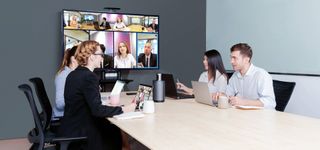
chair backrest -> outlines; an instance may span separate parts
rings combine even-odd
[[[41,106],[43,110],[44,118],[44,123],[45,123],[43,127],[45,128],[43,129],[47,129],[50,123],[52,114],[52,107],[49,99],[46,92],[44,84],[41,78],[37,77],[29,79],[30,82],[32,82],[35,88],[36,93]]]
[[[233,72],[229,72],[231,71],[227,72],[228,78],[229,80],[231,78],[234,72],[232,71]]]
[[[289,101],[293,91],[296,84],[295,82],[286,82],[277,80],[273,80],[273,86],[275,95],[276,103],[276,107],[275,109],[279,111],[284,111]]]
[[[28,136],[29,141],[33,143],[36,141],[37,143],[41,143],[39,149],[42,147],[43,147],[44,140],[45,138],[43,126],[41,118],[34,99],[32,90],[30,86],[26,84],[23,84],[18,86],[18,88],[22,91],[23,91],[26,96],[30,106],[33,116],[35,124],[35,128],[32,130],[30,132]]]

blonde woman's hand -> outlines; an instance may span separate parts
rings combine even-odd
[[[132,112],[134,112],[136,107],[136,103],[131,103],[128,105],[126,105],[122,107],[122,109],[123,113]]]

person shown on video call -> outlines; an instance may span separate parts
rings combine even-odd
[[[64,53],[64,57],[57,73],[55,79],[55,92],[56,90],[55,97],[55,106],[53,109],[53,118],[58,117],[62,117],[64,113],[65,103],[64,95],[65,83],[67,77],[71,71],[72,71],[79,66],[74,56],[77,48],[77,46],[73,46],[71,49],[67,49]]]
[[[227,76],[223,63],[220,53],[216,50],[211,50],[207,51],[204,53],[203,64],[206,71],[201,74],[199,80],[197,81],[202,82],[208,82],[208,85],[210,93],[212,93],[213,100],[217,101],[216,100],[216,94],[221,92],[225,92],[227,84],[228,77]],[[185,92],[190,95],[194,94],[193,93],[193,89],[187,87],[183,84],[178,82],[177,84],[177,88]]]
[[[122,18],[118,17],[117,18],[116,23],[114,25],[113,29],[116,30],[121,30],[126,28],[126,26],[123,21]]]
[[[108,23],[106,17],[103,17],[102,21],[101,22],[100,27],[104,28],[106,30],[111,29],[111,27],[109,23],[109,21]]]
[[[103,68],[105,68],[109,69],[113,67],[113,57],[107,54],[105,54],[105,50],[106,50],[105,46],[102,44],[100,44],[100,47],[103,52],[105,55],[104,54],[103,64]]]
[[[93,24],[95,30],[99,31],[103,31],[105,29],[101,28],[100,29],[99,23],[96,21],[94,21]]]
[[[230,102],[233,106],[238,105],[255,106],[259,106],[274,109],[276,105],[274,92],[273,87],[273,83],[271,75],[263,69],[255,66],[251,63],[251,59],[253,54],[251,47],[245,43],[241,43],[231,46],[231,64],[235,72],[230,79],[226,91],[226,95],[230,96]]]
[[[73,27],[77,28],[78,26],[77,16],[72,16],[70,22],[70,26]]]
[[[118,45],[118,52],[116,56],[114,58],[114,68],[132,68],[136,66],[136,61],[132,54],[130,54],[130,51],[126,43],[124,42],[120,42]]]
[[[156,19],[153,19],[152,22],[148,27],[150,27],[153,31],[158,32],[158,24],[156,24]]]
[[[65,109],[58,135],[64,137],[69,137],[86,136],[87,138],[86,143],[77,144],[71,145],[72,149],[90,149],[94,150],[107,149],[121,149],[121,134],[119,128],[110,123],[106,118],[126,112],[131,112],[135,110],[136,104],[133,102],[125,106],[110,106],[102,105],[100,92],[99,89],[99,80],[93,70],[100,67],[100,64],[103,60],[103,53],[98,42],[94,41],[84,41],[78,46],[75,57],[79,65],[76,69],[69,74],[66,80],[64,93],[65,99]]]
[[[144,53],[139,54],[138,59],[138,66],[141,67],[156,67],[157,65],[157,54],[153,54],[152,51],[153,50],[152,46],[152,42],[153,41],[149,40],[145,43],[144,49]]]

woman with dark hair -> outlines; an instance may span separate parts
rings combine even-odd
[[[136,104],[133,102],[125,106],[112,106],[102,105],[100,92],[99,89],[99,79],[93,71],[95,68],[99,68],[104,56],[99,43],[95,41],[84,41],[78,46],[75,57],[79,65],[74,71],[69,74],[66,80],[64,96],[65,96],[65,108],[64,115],[62,119],[58,134],[64,137],[70,137],[87,136],[87,144],[79,144],[71,145],[71,149],[88,149],[92,150],[113,149],[121,149],[122,145],[120,129],[111,124],[106,118],[126,112],[131,112],[135,110]]]
[[[101,22],[100,27],[102,27],[106,30],[111,29],[111,27],[108,21],[107,21],[106,17],[103,17],[103,21]]]
[[[67,49],[64,53],[64,57],[55,78],[55,87],[56,91],[55,96],[55,106],[53,110],[53,119],[57,117],[62,117],[64,112],[65,103],[64,96],[64,91],[65,83],[66,79],[70,72],[74,70],[78,65],[77,61],[76,61],[74,56],[77,48],[77,46],[73,46],[71,49]]]
[[[206,71],[201,74],[199,80],[197,81],[202,82],[208,82],[209,91],[213,94],[213,97],[215,97],[217,92],[225,92],[227,84],[228,77],[227,76],[220,53],[216,50],[211,50],[207,51],[204,53],[203,64]],[[190,95],[194,94],[193,93],[193,89],[191,88],[186,87],[185,85],[181,83],[177,83],[177,87],[181,90]]]

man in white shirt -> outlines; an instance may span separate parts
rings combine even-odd
[[[255,66],[251,63],[252,53],[252,49],[248,44],[244,43],[240,43],[231,47],[231,63],[233,68],[235,72],[230,79],[226,91],[226,95],[230,96],[230,102],[233,106],[237,105],[256,106],[260,106],[265,108],[274,109],[276,105],[273,87],[273,84],[271,75],[263,69]]]

